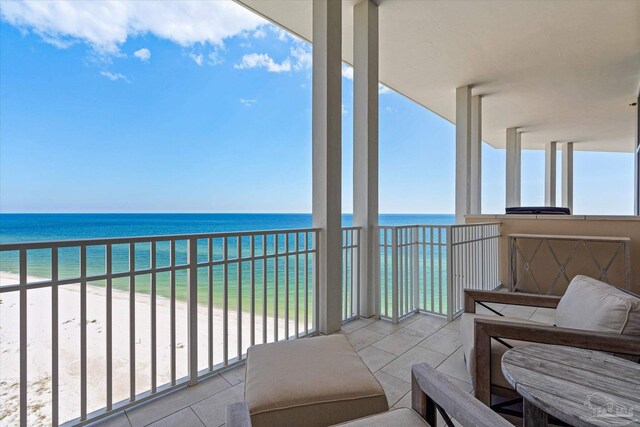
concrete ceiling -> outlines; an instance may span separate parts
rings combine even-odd
[[[638,97],[640,81],[640,0],[587,1],[583,0],[535,1],[454,1],[380,0],[379,15],[380,79],[384,84],[449,120],[455,123],[455,87],[473,84],[473,94],[483,95],[483,139],[495,147],[505,147],[505,128],[517,127],[523,132],[522,143],[527,149],[540,149],[547,141],[573,141],[575,150],[632,152],[634,146],[635,130],[635,107],[628,106]],[[237,0],[242,4],[305,39],[312,41],[312,0]],[[343,60],[353,63],[353,5],[359,0],[344,0],[343,5]]]

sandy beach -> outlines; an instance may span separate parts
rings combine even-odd
[[[28,290],[28,421],[29,425],[43,425],[51,421],[51,288]],[[61,423],[80,416],[80,285],[66,285],[59,287],[59,414]],[[0,426],[16,425],[19,419],[19,292],[0,293]],[[106,406],[106,289],[101,287],[87,286],[87,385],[88,413]],[[113,289],[113,403],[129,398],[130,380],[129,293]],[[151,388],[151,296],[143,294],[135,294],[135,346],[136,392],[141,393]],[[157,386],[170,382],[171,365],[170,318],[170,299],[158,297],[156,301],[157,323]],[[187,375],[187,304],[176,300],[176,374],[178,379]],[[207,369],[209,361],[208,338],[208,307],[198,306],[198,369]],[[223,363],[223,309],[213,308],[213,364]],[[229,360],[237,356],[237,313],[230,308],[228,319],[229,331],[228,338]],[[242,313],[242,353],[250,346],[250,314]],[[0,285],[18,284],[17,275],[0,271]],[[262,342],[262,317],[256,313],[255,319],[256,343]],[[273,340],[273,318],[267,318],[268,341]],[[284,320],[279,321],[279,338],[284,337]],[[295,333],[295,321],[289,324],[290,335]],[[301,320],[300,329],[304,327]]]

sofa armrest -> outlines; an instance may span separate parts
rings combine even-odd
[[[497,303],[506,304],[541,307],[548,308],[556,308],[560,301],[561,297],[557,296],[533,294],[516,292],[501,292],[491,291],[465,290],[464,293],[465,298],[464,305],[465,312],[470,313],[475,313],[475,302],[482,302]]]
[[[421,363],[412,366],[412,408],[431,426],[435,426],[437,417],[436,408],[441,408],[445,413],[454,418],[463,425],[486,427],[503,427],[512,426],[506,420],[489,408],[485,406],[471,395],[450,382],[445,375],[437,371],[426,363]]]
[[[250,414],[247,402],[238,402],[227,405],[226,410],[226,427],[251,427],[251,421]]]
[[[475,319],[474,324],[475,371],[474,380],[475,397],[489,406],[491,395],[490,371],[491,361],[491,338],[509,339],[553,345],[559,345],[627,355],[640,356],[640,337],[557,327],[542,325],[535,325],[511,322],[504,322],[486,319]]]

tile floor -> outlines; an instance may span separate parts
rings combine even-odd
[[[468,391],[472,391],[471,380],[465,367],[458,329],[459,319],[449,322],[442,318],[430,315],[416,314],[396,325],[386,321],[370,319],[358,319],[345,324],[340,332],[346,336],[384,388],[391,408],[410,407],[410,365],[420,362],[427,362],[446,375],[456,384]],[[102,427],[135,427],[144,426],[161,427],[170,426],[199,427],[206,426],[217,427],[225,424],[225,408],[228,403],[242,400],[244,391],[244,366],[240,366],[203,381],[196,386],[187,388],[116,415],[95,425]],[[493,304],[492,308],[513,316],[553,324],[553,310]],[[477,312],[491,315],[491,312],[479,306]]]

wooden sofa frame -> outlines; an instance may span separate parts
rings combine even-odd
[[[536,343],[567,346],[613,353],[630,356],[640,356],[640,337],[565,328],[543,325],[536,325],[485,319],[474,319],[475,372],[473,383],[475,397],[486,405],[491,407],[491,394],[507,397],[520,397],[515,391],[491,384],[491,340],[511,339]],[[549,308],[556,308],[561,297],[557,296],[530,294],[517,292],[512,293],[489,291],[465,290],[465,313],[475,313],[477,303],[490,310],[494,311],[483,303],[494,303]]]
[[[512,425],[499,415],[484,405],[470,394],[451,383],[446,376],[425,363],[421,363],[412,366],[412,382],[411,387],[412,409],[432,427],[437,427],[439,411],[447,425],[452,426],[451,417],[455,419],[463,425],[482,427],[506,427]],[[247,402],[239,402],[227,405],[226,422],[226,427],[251,427],[251,420]]]

